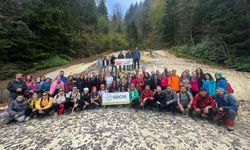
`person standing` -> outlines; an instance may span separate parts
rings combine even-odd
[[[133,64],[134,70],[136,70],[136,64],[138,67],[138,71],[140,69],[140,65],[139,64],[141,56],[141,54],[138,48],[136,47],[133,53],[133,62],[134,66]]]
[[[127,59],[131,59],[132,57],[131,52],[128,50],[125,56]],[[131,70],[133,67],[133,65],[127,65],[127,71]]]
[[[103,69],[103,58],[101,56],[97,61],[96,65],[98,69],[98,72],[101,72]]]
[[[61,81],[65,84],[67,81],[67,79],[64,75],[64,71],[62,69],[60,72]]]
[[[118,59],[124,59],[125,57],[122,51],[121,51],[118,56]],[[119,66],[119,71],[121,72],[122,66],[124,71],[125,69],[125,65],[121,66],[120,64]]]
[[[108,71],[109,59],[108,61],[107,55],[103,60],[102,65],[104,73],[106,74]]]
[[[180,90],[180,79],[178,75],[176,73],[178,72],[176,70],[172,70],[172,72],[171,76],[169,76],[168,80],[169,84],[172,88],[174,91],[179,92]]]
[[[115,62],[116,58],[114,55],[112,55],[110,61],[112,67],[111,72],[112,74],[115,68],[115,72],[117,72],[117,66],[115,66]]]
[[[17,75],[16,73],[16,79],[9,82],[7,86],[7,90],[10,92],[9,97],[8,105],[12,103],[11,102],[15,100],[18,95],[23,95],[25,91],[27,88],[26,84],[23,80],[22,78],[22,74],[18,73]]]

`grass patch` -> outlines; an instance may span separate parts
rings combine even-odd
[[[55,56],[49,59],[44,60],[39,63],[33,63],[34,68],[37,70],[44,69],[48,68],[55,67],[68,64],[70,62],[70,58],[67,57],[67,60],[66,60],[64,55],[64,58],[63,58],[59,56]]]

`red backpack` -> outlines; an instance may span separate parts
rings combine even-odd
[[[234,92],[234,90],[228,81],[227,83],[227,90],[229,94],[235,93]]]

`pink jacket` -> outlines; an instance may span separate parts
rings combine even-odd
[[[56,80],[52,82],[50,89],[50,95],[53,95],[55,93],[58,81]],[[64,91],[64,84],[61,80],[60,83],[61,90],[62,88]]]
[[[163,87],[167,87],[168,85],[168,78],[162,77],[161,82],[161,86]]]
[[[199,91],[198,82],[197,78],[191,78],[191,85],[192,91]]]

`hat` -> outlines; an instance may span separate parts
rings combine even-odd
[[[89,88],[85,88],[82,90],[86,91],[89,91]]]
[[[215,75],[219,76],[221,79],[223,77],[221,72],[216,72]]]
[[[225,90],[223,88],[219,87],[215,90],[220,90],[224,92]]]

